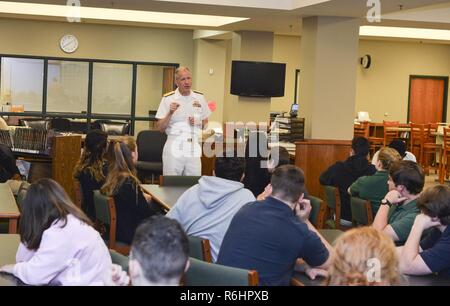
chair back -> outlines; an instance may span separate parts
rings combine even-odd
[[[444,153],[447,152],[447,155],[449,151],[450,153],[450,128],[446,127],[443,128],[443,133]]]
[[[427,143],[431,143],[435,144],[436,142],[436,136],[438,132],[439,123],[431,123],[427,125],[426,135],[427,134],[425,141]]]
[[[194,258],[190,258],[190,266],[184,277],[184,285],[187,286],[257,286],[259,282],[258,272],[254,270],[249,270],[225,266],[217,264],[209,263]]]
[[[24,126],[35,129],[44,130],[49,130],[50,124],[49,120],[45,119],[37,118],[29,118],[25,119],[20,119],[20,122],[22,126]]]
[[[373,222],[373,218],[372,207],[370,201],[362,199],[361,198],[352,196],[350,201],[351,207],[352,221],[355,226],[363,225],[371,225]]]
[[[69,119],[63,118],[54,118],[50,120],[50,125],[51,129],[52,129],[59,132],[67,132],[71,131],[71,124]]]
[[[145,130],[138,133],[137,140],[136,140],[138,148],[138,155],[139,161],[150,162],[162,162],[162,154],[163,150],[167,137],[167,135],[158,131],[154,130]]]
[[[386,146],[395,139],[399,137],[399,132],[397,131],[391,130],[388,128],[398,128],[400,124],[399,121],[383,121],[383,145]]]
[[[111,258],[113,264],[116,264],[122,267],[122,270],[128,272],[129,264],[129,257],[117,252],[117,251],[110,249],[109,250]]]
[[[20,211],[22,210],[22,205],[27,193],[28,189],[31,184],[25,181],[23,181],[20,186],[16,197],[16,202]]]
[[[210,244],[208,239],[204,239],[199,237],[192,236],[188,236],[189,246],[189,256],[200,260],[208,262],[212,262],[212,258]]]
[[[130,124],[126,122],[101,122],[100,125],[100,129],[109,135],[128,135],[129,133]]]
[[[427,125],[423,124],[417,124],[411,123],[410,144],[411,151],[414,155],[418,156],[418,160],[419,164],[422,164],[423,158],[423,146],[426,141],[427,137],[427,129],[428,129]]]
[[[367,122],[362,122],[358,124],[354,124],[354,137],[363,137],[368,138],[369,136],[369,123]]]
[[[310,221],[315,227],[320,229],[324,227],[324,222],[326,211],[326,205],[323,200],[317,197],[309,195],[309,199],[312,207],[309,218]]]
[[[325,199],[328,209],[329,210],[334,211],[335,215],[335,219],[334,226],[335,228],[340,229],[341,204],[339,190],[337,187],[331,186],[322,186],[324,187],[325,195]]]
[[[192,186],[198,183],[198,179],[199,180],[201,176],[185,176],[169,175],[163,176],[165,175],[161,175],[159,179],[159,185],[162,186]]]

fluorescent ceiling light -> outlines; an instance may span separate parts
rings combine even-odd
[[[248,18],[229,17],[225,16],[204,15],[173,13],[155,12],[132,10],[111,9],[87,7],[82,6],[78,7],[62,5],[38,4],[18,2],[12,2],[0,1],[0,13],[27,15],[32,15],[58,17],[105,20],[110,20],[134,22],[168,24],[195,26],[217,27],[236,22],[247,20]]]
[[[406,38],[417,39],[440,40],[450,40],[450,30],[429,29],[419,28],[411,28],[393,27],[371,26],[360,26],[360,36],[372,36],[385,37]]]

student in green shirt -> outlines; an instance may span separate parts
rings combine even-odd
[[[376,215],[380,206],[381,201],[388,192],[389,191],[387,182],[389,177],[388,171],[392,163],[402,160],[400,154],[394,149],[387,147],[380,149],[375,166],[377,171],[374,175],[361,177],[358,179],[349,187],[348,191],[350,195],[359,197],[370,201],[371,203],[373,215]]]
[[[411,161],[399,161],[392,164],[389,171],[389,191],[381,202],[381,205],[375,218],[372,226],[377,229],[382,231],[391,237],[397,245],[403,245],[407,239],[410,232],[416,216],[420,212],[416,205],[417,200],[424,186],[424,174],[422,169],[418,164]]]

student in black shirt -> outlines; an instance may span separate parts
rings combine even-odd
[[[16,160],[13,154],[13,153],[9,147],[3,144],[0,144],[0,183],[5,183],[7,180],[12,179],[20,179],[20,173],[17,166],[16,165]]]
[[[151,197],[143,192],[136,174],[135,164],[137,160],[137,146],[135,141],[132,137],[127,137],[121,142],[111,142],[110,147],[111,163],[106,181],[101,190],[103,194],[114,197],[116,207],[117,219],[117,229],[116,236],[118,241],[128,244],[131,244],[136,228],[143,220],[156,213],[150,206]]]
[[[267,162],[268,156],[269,155],[267,133],[259,131],[253,131],[249,133],[245,151],[245,166],[243,183],[245,188],[249,189],[254,195],[256,197],[263,192],[265,187],[270,183],[270,174],[267,168],[261,166],[261,162]]]
[[[104,158],[107,145],[107,134],[100,130],[91,130],[86,136],[84,144],[84,148],[81,156],[74,170],[74,178],[80,182],[82,195],[81,209],[94,223],[96,218],[93,196],[93,190],[99,190],[104,183],[108,170],[107,162]]]

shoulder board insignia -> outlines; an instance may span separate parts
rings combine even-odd
[[[175,94],[175,91],[170,91],[172,92],[169,92],[163,95],[163,97],[167,97],[172,95]]]
[[[195,93],[203,95],[203,92],[198,91],[194,90],[192,91],[195,92]]]

